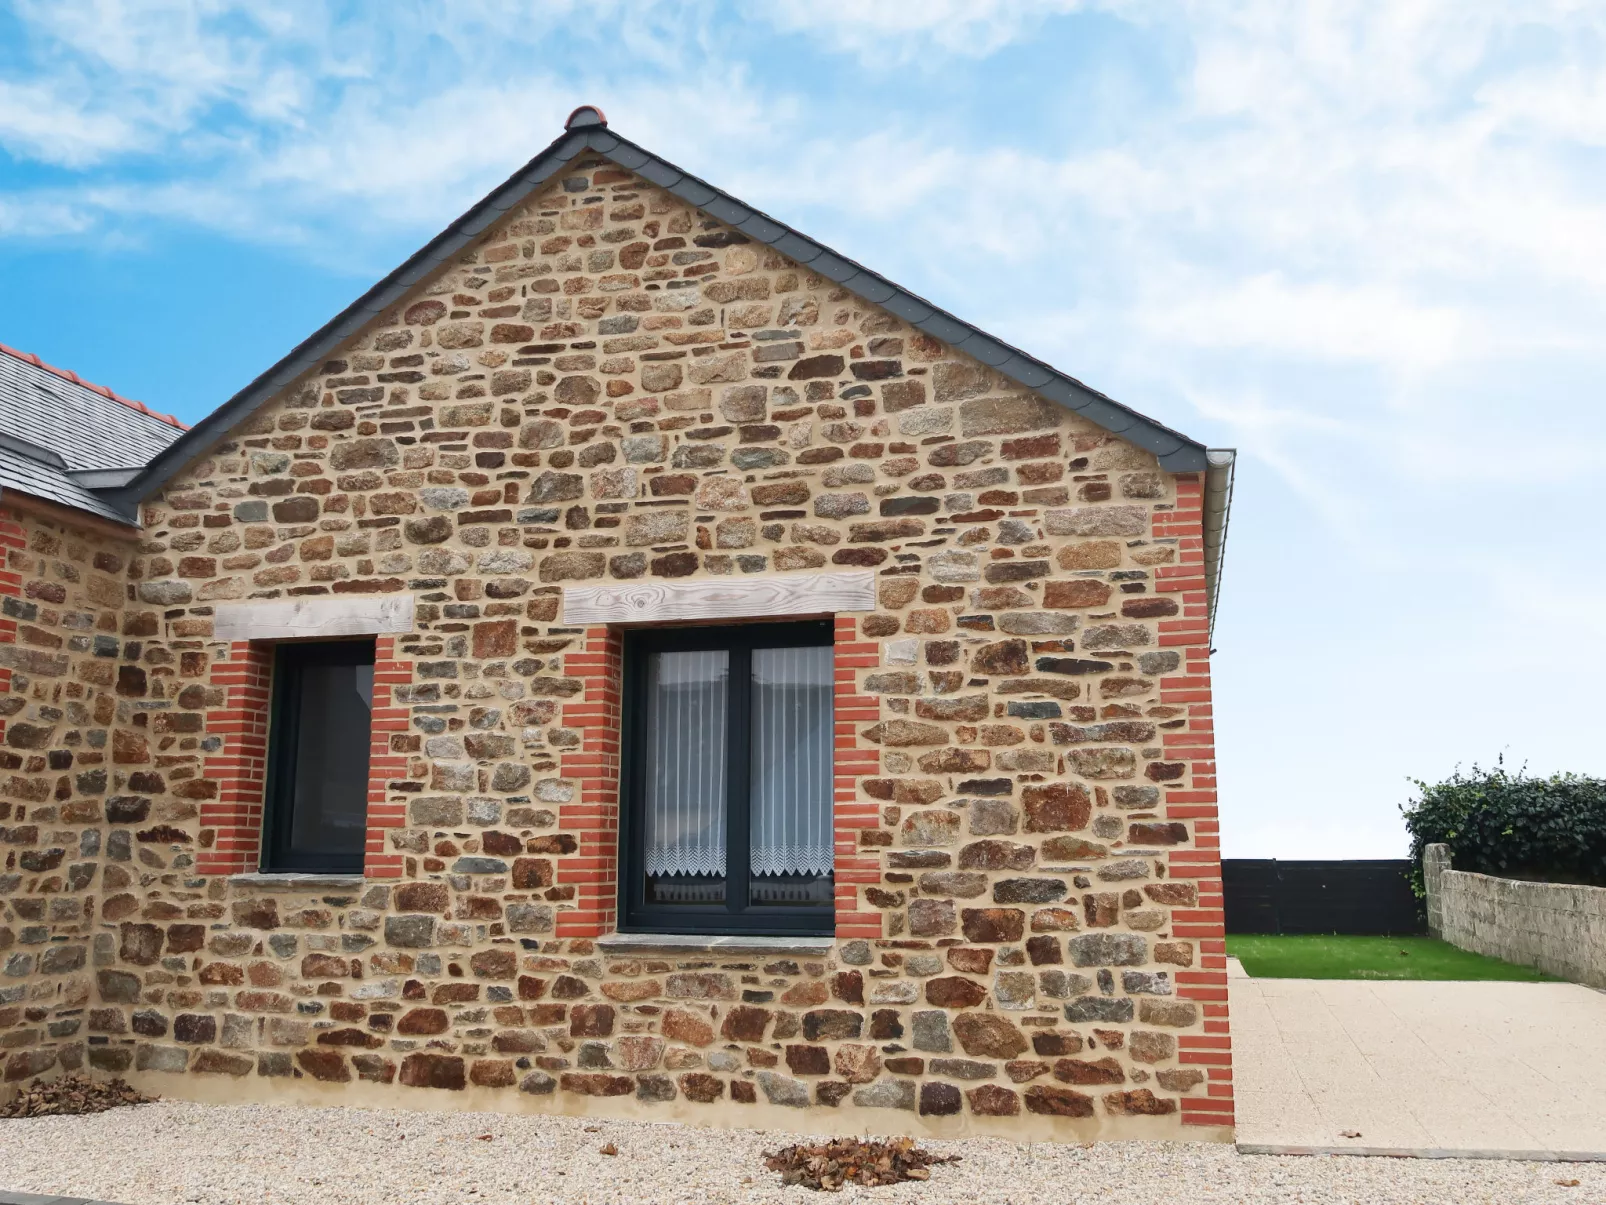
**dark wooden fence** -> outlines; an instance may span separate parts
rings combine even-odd
[[[1409,860],[1334,860],[1224,859],[1222,863],[1226,931],[1230,934],[1312,934],[1409,935],[1426,933],[1425,911],[1409,886]]]

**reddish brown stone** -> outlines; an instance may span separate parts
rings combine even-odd
[[[986,999],[986,987],[972,980],[959,977],[942,977],[926,981],[925,992],[927,1001],[934,1006],[944,1008],[974,1008]]]
[[[965,1095],[972,1113],[981,1116],[1017,1116],[1020,1111],[1020,1102],[1019,1095],[1011,1089],[996,1085],[986,1084],[967,1090]]]
[[[1177,1102],[1168,1098],[1156,1098],[1150,1090],[1146,1088],[1105,1094],[1103,1098],[1106,1110],[1109,1114],[1124,1115],[1165,1115],[1177,1111]]]
[[[962,909],[961,914],[962,927],[966,940],[981,943],[998,943],[1019,941],[1024,934],[1025,916],[1023,910],[1010,908],[983,908],[979,909]]]
[[[970,843],[960,850],[958,865],[961,870],[1026,870],[1031,868],[1035,859],[1035,850],[1029,845],[989,839]]]
[[[473,656],[478,659],[506,658],[517,653],[518,625],[515,620],[499,620],[473,624],[472,635]]]
[[[682,1094],[687,1099],[696,1103],[710,1103],[718,1099],[725,1093],[725,1082],[712,1075],[698,1072],[692,1072],[679,1076],[678,1083]]]
[[[1178,822],[1152,822],[1150,823],[1133,823],[1128,826],[1128,840],[1130,844],[1145,845],[1172,845],[1184,843],[1190,838],[1186,824]]]
[[[1125,1076],[1120,1064],[1115,1058],[1107,1056],[1094,1061],[1063,1058],[1054,1063],[1053,1075],[1063,1082],[1075,1084],[1095,1084],[1118,1083],[1124,1082]]]
[[[155,925],[126,922],[119,926],[120,943],[119,956],[123,961],[141,966],[154,965],[160,957],[164,936],[163,931]]]
[[[900,1013],[894,1009],[878,1009],[872,1012],[869,1035],[872,1040],[881,1041],[896,1041],[903,1037],[904,1031]]]
[[[484,979],[511,980],[516,977],[517,969],[517,955],[511,950],[498,948],[476,952],[470,959],[470,967],[476,977]]]
[[[446,1032],[449,1027],[449,1019],[445,1011],[437,1008],[414,1008],[403,1014],[397,1023],[397,1033],[401,1035],[432,1035]]]
[[[976,674],[1006,676],[1026,674],[1030,668],[1027,642],[1020,639],[1010,639],[981,646],[971,655],[970,670]]]
[[[834,973],[831,982],[831,994],[838,1000],[851,1005],[862,1005],[864,1001],[862,972],[855,970]]]
[[[551,994],[555,999],[581,999],[591,994],[585,981],[574,976],[563,974],[557,976],[552,983]]]
[[[1005,1071],[1013,1083],[1026,1083],[1050,1071],[1050,1066],[1046,1061],[1019,1059],[1010,1061],[1005,1064]]]
[[[1063,962],[1063,953],[1060,939],[1051,935],[1038,935],[1027,939],[1026,944],[1027,956],[1032,965],[1054,965]]]
[[[628,1095],[634,1091],[635,1083],[630,1077],[609,1075],[598,1073],[563,1073],[560,1078],[560,1085],[563,1090],[583,1095],[607,1097]]]
[[[1191,944],[1184,941],[1163,942],[1155,943],[1154,950],[1154,960],[1158,962],[1187,967],[1192,965],[1194,952]]]
[[[995,953],[992,949],[984,948],[950,947],[947,953],[947,961],[955,970],[969,974],[984,975],[988,973]]]
[[[326,1031],[319,1034],[317,1040],[320,1045],[364,1048],[369,1049],[378,1048],[384,1044],[384,1039],[378,1035],[350,1026]]]
[[[477,1059],[469,1067],[469,1081],[477,1086],[486,1087],[511,1087],[516,1081],[516,1069],[513,1060]]]
[[[269,899],[236,901],[232,906],[233,921],[236,925],[247,928],[270,930],[278,928],[279,922],[276,901]]]
[[[249,1074],[255,1066],[255,1060],[248,1056],[236,1053],[214,1049],[206,1049],[198,1051],[188,1067],[191,1071],[204,1074],[226,1074],[238,1077]]]
[[[953,1019],[953,1030],[966,1054],[982,1058],[1007,1059],[1016,1057],[1027,1049],[1026,1038],[1014,1024],[995,1013],[965,1012]]]
[[[408,1054],[403,1060],[400,1071],[400,1082],[406,1086],[455,1090],[461,1090],[465,1085],[465,1071],[464,1060],[460,1057],[423,1052]]]
[[[301,976],[305,979],[328,978],[343,978],[351,974],[351,969],[346,959],[331,955],[318,953],[309,953],[303,957],[300,968]]]
[[[615,1007],[609,1004],[575,1004],[570,1011],[570,1034],[574,1037],[606,1037],[612,1034],[615,1022]]]
[[[785,1056],[788,1067],[794,1075],[827,1075],[830,1070],[830,1056],[826,1048],[812,1045],[788,1045],[785,1049]]]
[[[714,1029],[705,1017],[683,1010],[670,1008],[665,1012],[661,1027],[663,1035],[672,1040],[703,1047],[712,1043],[715,1036]]]
[[[206,937],[206,928],[202,925],[176,924],[168,927],[166,938],[166,953],[171,954],[189,953],[199,950],[203,947]]]
[[[1144,894],[1157,903],[1173,906],[1193,906],[1197,901],[1197,890],[1194,883],[1181,881],[1172,881],[1163,883],[1147,884],[1143,887]]]
[[[1061,832],[1086,828],[1090,819],[1092,802],[1085,788],[1078,784],[1058,782],[1024,788],[1022,795],[1022,803],[1025,815],[1024,829],[1028,832]]]
[[[1109,585],[1095,579],[1070,579],[1045,582],[1043,606],[1055,609],[1085,609],[1106,606],[1109,600],[1111,589]]]
[[[308,1074],[319,1080],[330,1082],[349,1082],[352,1078],[350,1070],[344,1057],[336,1051],[305,1049],[296,1052],[295,1059],[298,1065]]]
[[[797,380],[840,377],[843,373],[845,361],[838,355],[819,355],[800,359],[794,363],[788,374],[788,379]]]
[[[806,1012],[803,1017],[803,1033],[807,1041],[857,1039],[862,1031],[863,1019],[860,1013],[831,1009],[823,1009]]]
[[[721,1029],[722,1036],[728,1040],[740,1042],[763,1042],[765,1031],[773,1015],[768,1009],[743,1005],[732,1009],[726,1014]]]
[[[1054,1087],[1050,1085],[1034,1085],[1025,1091],[1026,1108],[1031,1112],[1044,1115],[1083,1118],[1092,1116],[1094,1111],[1094,1100],[1087,1095],[1068,1089]]]

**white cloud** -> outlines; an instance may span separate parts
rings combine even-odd
[[[761,1],[747,4],[747,12],[755,18],[767,20],[783,31],[807,34],[837,49],[880,64],[905,62],[931,52],[977,58],[985,57],[1028,34],[1048,17],[1070,13],[1084,6],[1079,0],[836,0],[814,0],[809,4],[791,5]]]
[[[111,154],[132,151],[146,145],[146,137],[136,124],[118,113],[84,107],[81,100],[83,82],[71,80],[19,82],[0,80],[0,145],[14,156],[72,169],[94,163]]]

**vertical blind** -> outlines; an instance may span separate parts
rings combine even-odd
[[[648,875],[726,875],[726,811],[728,650],[653,653],[648,666],[645,864]]]
[[[832,650],[828,646],[752,650],[751,869],[754,874],[829,874],[833,865],[831,817],[832,785]]]

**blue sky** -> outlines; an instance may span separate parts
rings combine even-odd
[[[1606,775],[1598,697],[1606,670],[1601,478],[1606,441],[1606,7],[1544,0],[1208,5],[1010,0],[812,0],[809,4],[623,3],[135,3],[116,0],[9,0],[0,12],[0,339],[193,422],[232,394],[552,139],[575,104],[598,103],[622,133],[1152,416],[1242,456],[1215,644],[1224,846],[1230,856],[1395,856],[1405,848],[1397,810],[1413,777],[1432,779],[1479,760]]]

